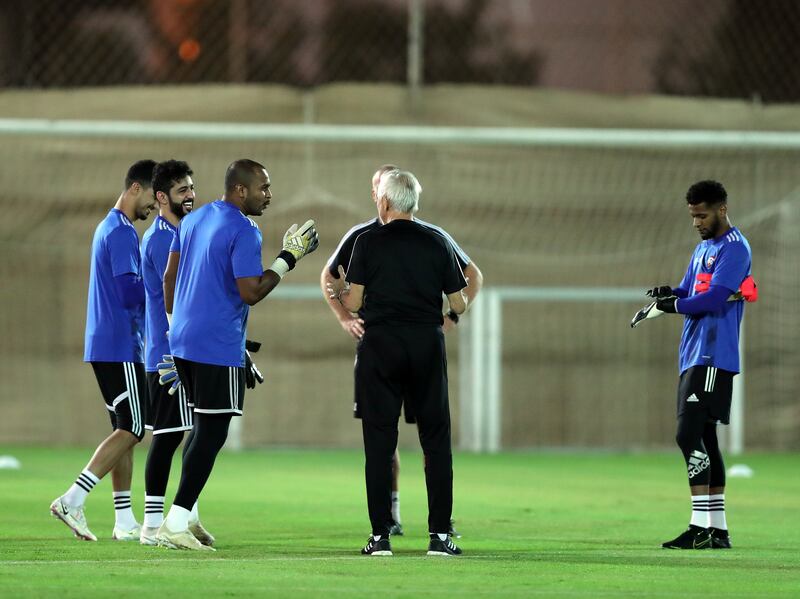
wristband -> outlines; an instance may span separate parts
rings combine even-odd
[[[444,315],[448,318],[456,325],[459,321],[459,315],[453,311],[451,310]]]
[[[275,260],[269,269],[276,273],[281,279],[291,270],[296,266],[296,258],[286,250],[280,252]]]

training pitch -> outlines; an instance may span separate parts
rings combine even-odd
[[[420,453],[402,453],[401,504],[405,537],[392,537],[393,558],[364,557],[358,554],[368,535],[362,452],[337,450],[276,450],[221,454],[199,504],[202,522],[217,538],[217,553],[182,552],[110,541],[113,518],[110,479],[103,480],[88,498],[86,512],[89,525],[100,540],[96,543],[76,541],[66,527],[48,514],[50,501],[63,492],[88,459],[89,449],[0,447],[0,455],[11,454],[22,462],[21,470],[0,470],[0,596],[119,597],[246,596],[315,597],[716,597],[800,597],[800,480],[797,454],[754,454],[727,461],[745,463],[755,470],[753,478],[730,478],[726,495],[733,550],[697,551],[661,550],[660,543],[677,535],[687,524],[690,507],[681,454],[511,453],[490,456],[455,454],[455,516],[464,556],[457,558],[427,557],[426,500]],[[144,448],[137,449],[132,501],[137,518],[142,520]],[[167,502],[173,495],[179,470],[175,461]]]

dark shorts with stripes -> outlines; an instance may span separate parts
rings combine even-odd
[[[144,366],[142,363],[126,362],[91,362],[91,363],[108,411],[113,429],[128,431],[140,439],[144,436],[147,404],[147,390]]]
[[[245,373],[243,367],[234,367],[215,365],[191,361],[175,356],[174,359],[179,377],[187,394],[188,403],[193,404],[195,413],[242,415],[244,398],[245,382]]]
[[[690,417],[725,424],[729,424],[730,411],[732,398],[732,384],[735,373],[709,366],[694,366],[684,371],[680,377],[677,396],[677,417]]]
[[[191,430],[193,425],[193,409],[188,405],[186,392],[182,384],[174,394],[170,396],[168,392],[170,385],[159,385],[159,372],[147,372],[147,379],[149,400],[147,428],[153,431],[153,435],[174,432],[181,432]]]

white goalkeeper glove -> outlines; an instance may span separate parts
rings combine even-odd
[[[170,385],[168,392],[169,395],[174,395],[182,385],[177,372],[173,356],[171,355],[163,355],[162,358],[163,361],[157,364],[157,367],[159,375],[159,384],[163,386]]]

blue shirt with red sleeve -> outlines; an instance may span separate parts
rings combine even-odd
[[[686,315],[679,350],[679,369],[681,373],[694,366],[710,366],[736,373],[740,372],[739,353],[739,331],[744,312],[744,301],[726,301],[719,310],[695,315]],[[691,298],[713,287],[725,288],[732,294],[738,290],[745,278],[751,274],[751,249],[747,240],[737,228],[733,227],[724,234],[714,239],[704,240],[698,244],[680,286],[676,289],[677,295]],[[678,312],[682,300],[678,300]]]

